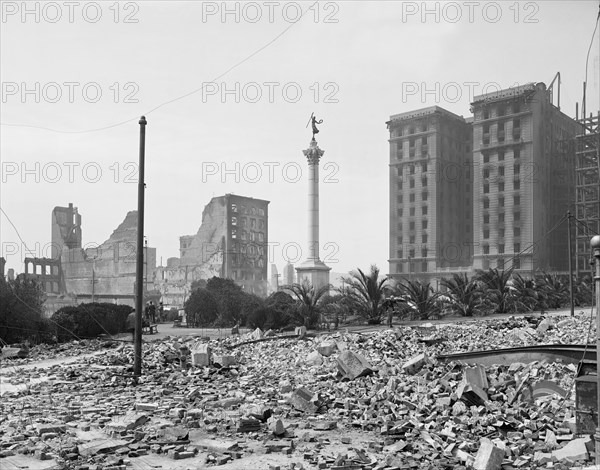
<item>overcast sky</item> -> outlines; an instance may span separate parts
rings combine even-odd
[[[6,265],[23,272],[24,248],[7,215],[34,256],[49,256],[52,208],[73,202],[82,216],[83,243],[89,246],[101,244],[137,205],[138,117],[147,115],[145,232],[160,261],[179,254],[179,236],[197,233],[203,209],[212,197],[229,193],[269,200],[269,242],[280,274],[287,255],[294,262],[306,258],[307,228],[307,164],[301,150],[308,148],[312,133],[305,127],[312,111],[323,122],[316,140],[325,153],[321,161],[320,210],[321,258],[337,273],[376,263],[384,273],[388,271],[389,203],[387,121],[391,115],[436,104],[467,118],[472,95],[531,82],[550,83],[557,72],[561,72],[561,109],[574,118],[576,102],[581,102],[587,54],[598,10],[598,1],[496,2],[243,2],[149,1],[127,2],[2,2],[1,44],[2,122],[0,143],[2,166],[0,233]],[[599,51],[597,31],[588,64],[588,113],[599,109]]]

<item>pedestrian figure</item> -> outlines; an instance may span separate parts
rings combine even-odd
[[[126,320],[127,331],[131,333],[132,335],[132,342],[135,342],[135,332],[136,316],[136,312],[134,309],[128,316]]]
[[[152,302],[154,301],[150,301],[149,308],[149,321],[151,320],[153,324],[156,324],[156,305]]]
[[[388,307],[387,318],[387,323],[389,328],[393,328],[393,309],[394,308]]]
[[[163,303],[162,300],[159,304],[159,320],[161,323],[165,321],[164,314],[165,316]]]

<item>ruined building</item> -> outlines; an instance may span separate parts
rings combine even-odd
[[[182,305],[189,293],[191,284],[194,280],[209,279],[214,276],[232,279],[247,292],[263,296],[267,296],[268,228],[268,201],[229,194],[223,196],[215,197],[205,206],[202,216],[202,222],[197,234],[180,236],[180,258],[169,258],[166,267],[159,267],[157,271],[156,284],[162,295],[164,304]]]

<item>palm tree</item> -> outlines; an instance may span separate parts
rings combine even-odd
[[[487,271],[478,270],[476,276],[475,280],[478,284],[482,292],[483,300],[483,304],[494,311],[494,313],[507,313],[510,305],[510,298],[511,294],[509,281],[510,281],[513,269],[499,271],[498,269],[491,268]]]
[[[296,297],[297,307],[293,315],[297,318],[295,320],[308,328],[312,327],[319,322],[320,309],[319,306],[320,301],[329,291],[331,285],[326,285],[316,289],[310,282],[305,280],[303,283],[295,283],[291,285],[282,287],[282,290],[286,290],[291,292]]]
[[[559,308],[569,303],[569,291],[568,284],[563,281],[560,276],[555,273],[544,273],[536,278],[536,283],[544,294],[545,298],[545,307],[554,309]]]
[[[546,294],[533,279],[528,279],[524,278],[519,274],[515,274],[510,282],[510,289],[511,293],[510,297],[511,309],[516,312],[529,311],[533,311],[544,307],[546,298]]]
[[[440,294],[434,293],[433,289],[429,283],[422,282],[418,280],[414,281],[407,280],[406,283],[400,283],[397,287],[400,296],[405,302],[400,309],[402,313],[408,314],[412,318],[416,317],[417,319],[424,320],[439,312],[439,305],[437,301]]]
[[[470,317],[478,313],[478,307],[481,301],[481,294],[479,289],[477,283],[469,279],[466,273],[454,274],[451,279],[441,279],[441,285],[447,289],[450,299],[450,303],[455,311],[461,315]]]
[[[346,286],[338,291],[346,296],[353,308],[370,323],[380,323],[384,313],[383,303],[385,299],[387,276],[380,279],[380,273],[379,268],[375,265],[371,265],[369,274],[367,275],[360,269],[350,272],[350,277],[345,277],[341,279]]]

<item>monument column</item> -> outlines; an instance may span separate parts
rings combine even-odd
[[[313,127],[313,136],[308,149],[303,151],[308,163],[308,245],[307,258],[301,265],[296,268],[298,280],[298,283],[309,282],[316,289],[329,285],[329,271],[332,269],[328,267],[319,259],[319,161],[324,152],[319,148],[314,136],[318,131],[315,124],[319,122],[311,115]]]

